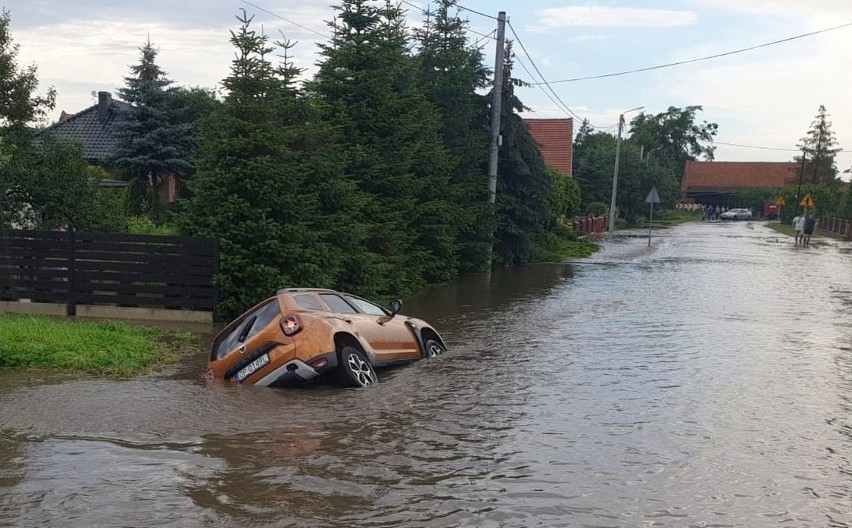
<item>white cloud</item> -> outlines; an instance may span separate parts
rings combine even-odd
[[[719,141],[780,148],[795,148],[810,127],[819,106],[823,103],[829,112],[833,130],[840,145],[848,151],[837,155],[838,168],[842,171],[852,166],[852,100],[848,96],[848,87],[852,82],[852,73],[846,67],[852,60],[852,35],[840,31],[817,36],[810,45],[778,46],[755,55],[745,54],[734,60],[691,67],[673,82],[673,76],[661,74],[657,78],[658,91],[679,104],[702,104],[704,108],[703,119],[720,123]],[[717,160],[790,160],[796,153],[719,146]]]
[[[536,12],[541,18],[539,26],[547,29],[571,27],[604,27],[608,28],[623,27],[676,27],[692,25],[696,23],[698,17],[695,12],[624,7],[612,7],[593,4],[578,6],[568,6],[541,10]]]
[[[160,50],[157,61],[160,66],[177,85],[217,88],[222,79],[227,76],[234,53],[230,38],[229,28],[200,27],[193,29],[164,22],[122,19],[70,21],[20,30],[14,33],[15,41],[20,45],[19,64],[36,64],[42,92],[52,85],[58,90],[57,107],[52,118],[56,118],[61,111],[76,112],[95,103],[89,92],[102,90],[114,92],[125,85],[124,77],[130,74],[130,66],[139,62],[139,47],[150,37],[152,44]],[[292,52],[297,66],[313,71],[317,57],[316,43],[321,37],[281,22],[277,24],[264,21],[264,27],[271,40],[280,40],[279,26],[287,31],[286,36],[299,42]]]

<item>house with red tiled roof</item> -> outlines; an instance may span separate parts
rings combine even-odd
[[[787,185],[798,181],[799,171],[799,164],[795,162],[720,162],[686,161],[681,187],[682,196],[686,201],[708,204],[728,203],[726,198],[754,189],[781,189]]]
[[[539,145],[545,163],[554,167],[562,174],[568,176],[572,176],[573,148],[573,118],[558,118],[556,119],[524,119],[530,133]]]

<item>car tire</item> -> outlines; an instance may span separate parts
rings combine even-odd
[[[341,385],[348,387],[365,387],[376,384],[378,380],[375,370],[366,358],[363,353],[356,348],[345,346],[339,351],[339,365],[337,375],[338,380]]]
[[[446,352],[446,348],[439,342],[433,339],[425,340],[424,347],[424,357],[429,358],[433,358],[441,355]]]

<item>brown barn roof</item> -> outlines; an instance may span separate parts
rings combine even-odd
[[[540,146],[542,154],[546,163],[554,167],[561,173],[568,176],[572,174],[573,140],[573,118],[563,119],[524,119],[532,136]]]
[[[794,182],[798,179],[799,164],[795,162],[711,162],[687,161],[681,188],[684,194],[707,192],[739,192],[750,189],[761,188],[781,189],[786,185]]]

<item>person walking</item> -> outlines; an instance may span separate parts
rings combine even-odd
[[[804,246],[809,246],[810,240],[815,228],[815,218],[809,214],[805,220],[804,218],[804,226],[802,244]]]
[[[802,243],[803,236],[805,219],[797,214],[792,221],[792,226],[794,233],[794,245],[798,245],[801,241]]]

